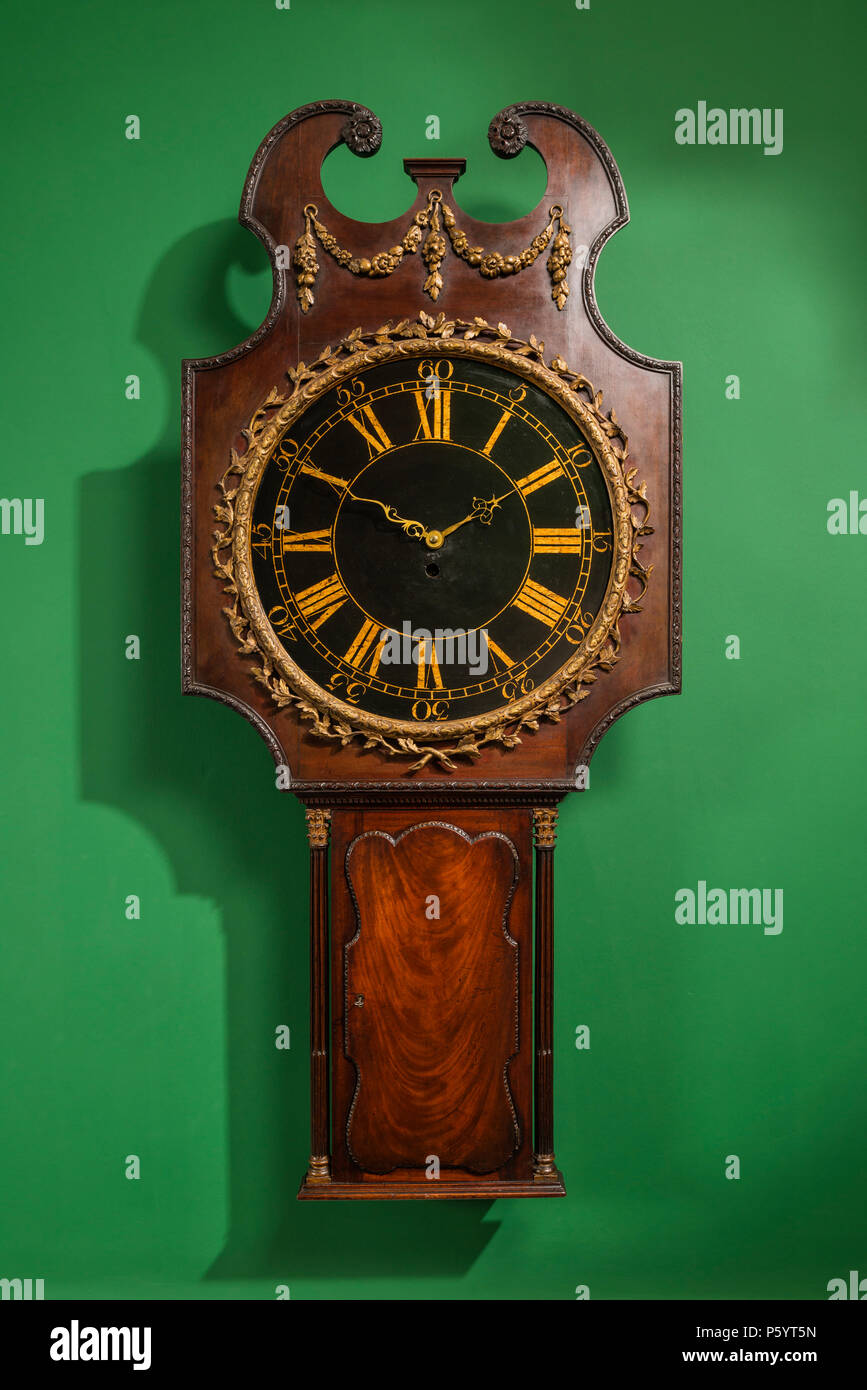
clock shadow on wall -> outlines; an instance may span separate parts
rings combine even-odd
[[[276,792],[271,756],[252,727],[216,702],[183,700],[179,682],[178,539],[180,530],[178,370],[184,353],[218,351],[245,339],[257,324],[244,321],[228,303],[228,277],[261,275],[266,266],[265,251],[248,232],[230,220],[199,228],[175,244],[156,267],[145,294],[134,338],[163,373],[161,388],[170,406],[155,448],[126,468],[119,457],[102,456],[106,470],[83,477],[79,501],[80,557],[81,785],[84,799],[118,808],[155,838],[173,865],[175,895],[203,899],[216,903],[223,926],[228,1177],[226,1244],[206,1274],[207,1279],[334,1277],[337,1251],[341,1276],[458,1275],[470,1268],[499,1227],[485,1218],[490,1202],[297,1204],[294,1179],[306,1166],[308,1143],[308,1071],[309,967],[307,853],[303,810],[294,798]],[[179,1058],[165,1034],[166,998],[154,1010],[154,1092],[171,1089]],[[152,994],[143,991],[142,1010],[161,988],[164,938],[153,938]],[[177,990],[179,1051],[192,1024],[181,983]],[[130,632],[141,637],[141,661],[123,661],[123,641]],[[274,1028],[283,1022],[292,1028],[292,1049],[285,1053],[274,1048]],[[493,218],[505,210],[492,202],[481,215]]]

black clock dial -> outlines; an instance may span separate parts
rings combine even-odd
[[[373,715],[408,721],[453,721],[489,713],[536,689],[569,661],[602,606],[612,562],[612,512],[602,469],[576,421],[539,386],[496,364],[452,355],[445,359],[400,358],[366,371],[318,397],[283,435],[267,460],[254,502],[251,554],[255,584],[273,630],[295,664],[321,688]]]

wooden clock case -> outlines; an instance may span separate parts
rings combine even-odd
[[[424,292],[421,256],[408,255],[388,277],[359,276],[319,249],[313,303],[303,307],[290,253],[304,229],[304,208],[312,203],[340,246],[367,260],[398,243],[435,188],[454,209],[453,187],[466,162],[438,157],[403,160],[418,193],[407,213],[387,224],[356,222],[330,205],[319,180],[322,161],[342,140],[361,158],[378,150],[382,131],[374,114],[352,102],[317,102],[287,114],[265,137],[254,158],[244,187],[239,220],[262,240],[272,261],[275,293],[267,320],[245,343],[217,356],[183,363],[183,691],[215,698],[244,714],[262,735],[307,811],[311,884],[311,1158],[298,1196],[306,1199],[552,1196],[566,1192],[553,1153],[552,991],[553,929],[552,867],[558,802],[577,787],[601,737],[621,715],[640,702],[680,691],[681,364],[650,359],[624,346],[603,322],[592,293],[596,259],[607,238],[629,219],[625,192],[614,159],[596,131],[571,111],[543,102],[518,103],[495,116],[488,134],[495,153],[508,160],[531,144],[547,164],[549,186],[537,210],[509,224],[482,224],[455,209],[470,242],[515,255],[533,240],[557,204],[571,233],[570,294],[558,305],[542,257],[516,275],[487,277],[453,253],[442,260],[442,287],[434,305]],[[348,333],[420,314],[506,325],[516,338],[541,340],[587,379],[619,423],[650,508],[640,557],[648,578],[639,608],[621,616],[619,658],[558,721],[543,721],[514,747],[490,746],[446,772],[433,761],[420,768],[355,741],[323,740],[291,709],[279,709],[240,653],[226,616],[226,596],[211,555],[219,488],[231,450],[245,450],[243,430],[270,391],[300,362],[309,363]],[[424,904],[433,895],[442,903],[438,920],[425,916]]]

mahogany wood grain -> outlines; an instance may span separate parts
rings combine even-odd
[[[532,1012],[531,813],[517,810],[451,808],[426,817],[409,809],[337,810],[333,813],[332,868],[332,1179],[361,1185],[379,1181],[385,1192],[414,1183],[420,1197],[429,1189],[477,1182],[479,1197],[490,1183],[533,1182],[532,1121],[533,1069]],[[440,897],[440,922],[424,917],[425,898]],[[441,1159],[440,1179],[426,1177],[426,1159],[433,1153]],[[367,932],[373,945],[355,962]],[[370,1104],[361,1101],[369,1085]]]
[[[498,1171],[520,1147],[520,1134],[509,1082],[509,1067],[518,1048],[518,944],[509,933],[510,908],[519,869],[517,850],[500,831],[471,839],[455,825],[421,821],[395,840],[382,830],[368,831],[351,843],[346,856],[346,875],[357,916],[357,932],[344,947],[344,1051],[357,1070],[357,1084],[346,1129],[347,1150],[360,1168],[377,1174],[426,1165],[433,1158],[440,1166],[484,1173]]]

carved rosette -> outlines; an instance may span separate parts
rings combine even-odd
[[[324,809],[308,809],[306,813],[307,831],[310,849],[327,849],[330,837],[331,814],[330,810]]]
[[[558,815],[557,808],[538,808],[533,810],[533,825],[534,845],[537,850],[552,850],[555,846]]]
[[[341,136],[344,142],[354,154],[360,157],[369,157],[379,150],[382,138],[382,127],[379,118],[367,108],[361,107],[349,115],[343,126]]]
[[[231,451],[229,465],[219,484],[221,499],[214,512],[223,529],[215,531],[211,551],[215,571],[230,601],[224,611],[242,653],[257,660],[252,672],[279,709],[292,709],[309,725],[313,735],[346,745],[355,740],[386,755],[415,759],[407,771],[413,772],[432,762],[445,771],[455,771],[455,757],[475,759],[488,744],[513,749],[544,720],[558,721],[571,706],[587,697],[600,672],[609,672],[619,659],[621,615],[639,612],[652,568],[638,559],[642,537],[652,533],[645,485],[636,483],[636,468],[627,467],[628,439],[614,412],[603,413],[602,394],[580,373],[573,372],[557,353],[547,361],[544,343],[531,336],[528,342],[513,336],[505,324],[491,326],[482,319],[449,321],[421,313],[416,321],[405,319],[368,333],[356,327],[335,347],[328,346],[312,364],[301,363],[287,372],[292,389],[285,395],[275,387],[258,408],[244,432],[247,452]],[[505,708],[471,718],[424,726],[368,714],[323,690],[293,662],[269,624],[254,584],[249,557],[251,515],[256,489],[275,444],[297,416],[330,387],[393,356],[418,356],[434,348],[438,354],[476,356],[498,363],[536,382],[574,416],[590,442],[606,481],[612,508],[614,557],[608,588],[601,608],[590,628],[575,639],[575,656],[555,675]]]
[[[488,139],[494,153],[501,158],[514,158],[527,144],[528,132],[525,122],[514,112],[507,108],[491,121],[488,132]]]

